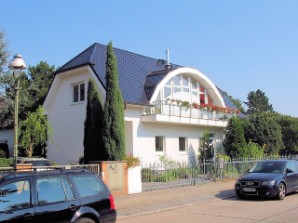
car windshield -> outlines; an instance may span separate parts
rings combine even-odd
[[[272,162],[268,161],[266,162],[260,162],[255,165],[249,172],[256,173],[283,173],[285,166],[285,162]]]
[[[37,160],[33,161],[27,161],[24,163],[31,163],[33,167],[34,166],[51,166],[51,163],[49,161],[45,160]]]

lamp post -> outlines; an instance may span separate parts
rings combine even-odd
[[[19,77],[21,73],[22,70],[26,69],[26,65],[21,55],[20,54],[16,54],[9,64],[9,68],[13,71],[13,75],[15,82],[14,84],[15,96],[14,123],[14,145],[13,158],[14,158],[13,162],[13,166],[16,171],[17,164],[18,148],[18,116],[19,96]]]

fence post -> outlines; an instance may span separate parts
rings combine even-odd
[[[205,158],[203,161],[203,168],[204,178],[206,179],[205,165]]]

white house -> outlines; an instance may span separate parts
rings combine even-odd
[[[187,161],[197,158],[199,141],[205,130],[210,131],[215,147],[219,147],[223,139],[223,133],[229,116],[236,114],[237,110],[226,94],[218,88],[214,84],[208,77],[196,69],[170,64],[166,61],[147,57],[123,50],[114,48],[114,53],[117,59],[118,66],[119,82],[125,104],[125,123],[126,145],[127,154],[131,154],[140,157],[142,162],[158,161],[161,155],[165,155],[176,161]],[[84,123],[86,116],[87,85],[90,77],[96,81],[100,93],[105,99],[105,78],[106,46],[95,43],[61,67],[56,73],[44,104],[49,119],[54,131],[54,142],[48,145],[48,159],[60,164],[77,163],[83,152]]]

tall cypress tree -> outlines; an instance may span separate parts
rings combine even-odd
[[[121,91],[119,85],[118,76],[117,63],[116,58],[113,51],[112,42],[109,42],[107,49],[106,74],[106,99],[104,109],[104,121],[103,136],[104,146],[108,160],[122,160],[125,156],[125,146],[124,123],[124,105]]]
[[[106,160],[105,152],[103,152],[102,127],[103,129],[103,109],[100,98],[99,93],[96,87],[95,81],[91,78],[88,83],[88,94],[87,99],[86,116],[84,132],[84,162],[89,163],[90,161],[101,160]]]

